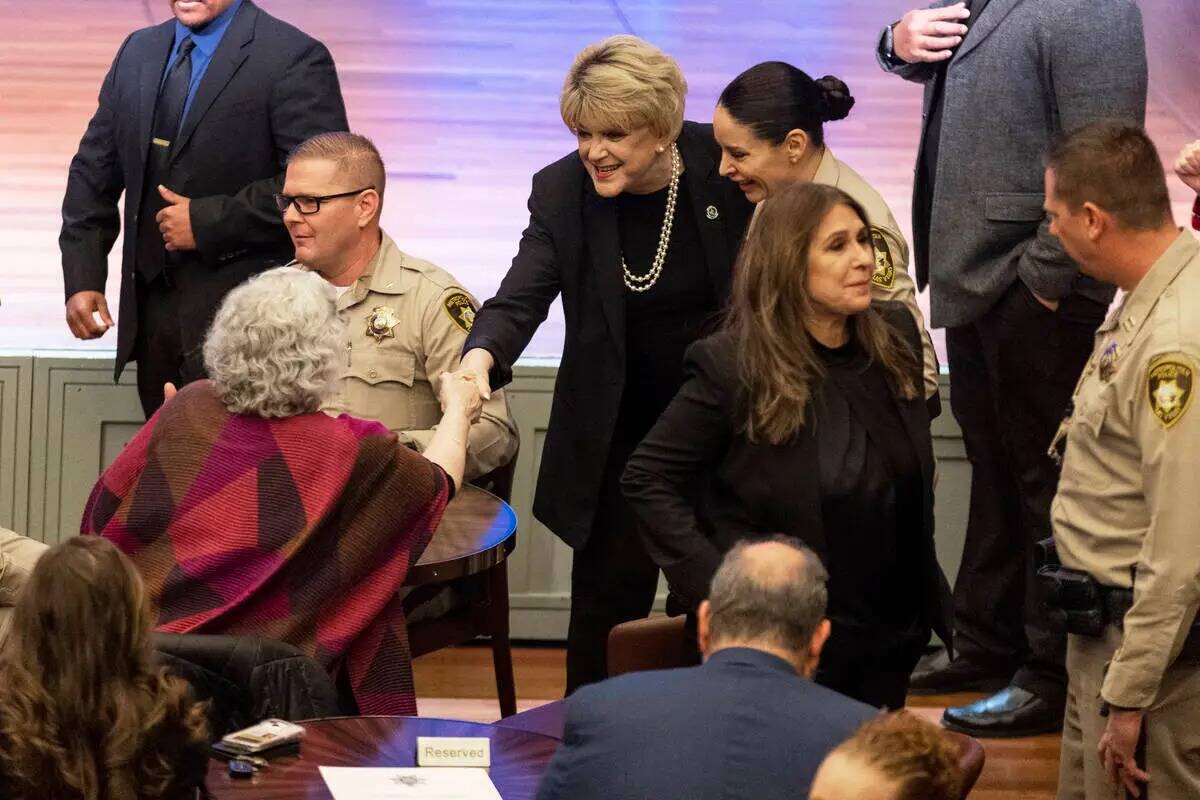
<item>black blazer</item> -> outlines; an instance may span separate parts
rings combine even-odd
[[[672,605],[694,611],[708,594],[710,582],[725,552],[742,539],[782,532],[802,540],[825,560],[827,556],[820,501],[818,454],[812,416],[795,444],[777,445],[749,443],[739,429],[744,416],[744,393],[736,362],[736,345],[731,333],[721,332],[693,344],[685,358],[685,384],[629,460],[621,482],[624,493],[643,523],[648,553],[665,573],[674,596]],[[920,395],[912,400],[895,399],[920,464],[923,489],[923,574],[915,577],[912,585],[921,587],[924,621],[950,642],[949,588],[937,562],[934,548],[933,483],[934,465],[928,408]],[[914,381],[921,387],[921,336],[911,315],[900,303],[876,303],[876,307],[911,347],[914,357]]]
[[[599,197],[577,153],[573,152],[535,174],[529,203],[530,219],[510,269],[495,296],[485,303],[477,314],[464,351],[482,347],[496,359],[490,379],[494,389],[512,380],[512,367],[558,295],[562,295],[566,332],[533,508],[535,516],[572,547],[582,546],[589,535],[626,375],[624,286],[621,271],[616,200]],[[718,176],[719,150],[709,125],[685,121],[678,144],[686,169],[682,179],[687,181],[708,273],[715,295],[723,305],[728,296],[733,261],[753,208],[733,183]]]
[[[226,293],[254,273],[291,260],[294,250],[272,195],[281,189],[287,155],[301,141],[320,132],[348,130],[345,110],[333,61],[325,45],[244,0],[217,48],[198,87],[172,152],[168,176],[162,184],[191,199],[190,216],[198,250],[184,253],[167,268],[183,301],[180,305],[184,352],[194,350],[201,342],[213,313]],[[69,169],[60,238],[66,298],[81,290],[105,291],[108,254],[121,228],[117,200],[125,192],[120,308],[115,376],[132,356],[138,318],[134,258],[138,226],[157,222],[139,216],[156,97],[174,38],[175,20],[133,32],[122,45],[102,85],[98,105]]]

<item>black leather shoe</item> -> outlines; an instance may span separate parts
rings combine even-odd
[[[1029,691],[1017,686],[1009,686],[996,693],[969,705],[947,708],[943,715],[943,724],[946,728],[980,738],[1024,737],[1060,732],[1063,724],[1065,702],[1052,703]]]
[[[968,691],[994,692],[1006,686],[1012,677],[1012,671],[998,672],[962,658],[950,661],[944,649],[930,658],[921,659],[911,676],[908,690],[910,694],[922,696]]]

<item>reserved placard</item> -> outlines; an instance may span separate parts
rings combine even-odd
[[[416,760],[419,767],[476,767],[485,768],[490,767],[490,739],[482,737],[418,737]]]

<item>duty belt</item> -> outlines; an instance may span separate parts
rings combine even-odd
[[[1133,604],[1133,589],[1108,586],[1098,583],[1088,573],[1049,563],[1038,570],[1038,577],[1046,584],[1048,605],[1064,613],[1067,633],[1092,637],[1101,636],[1109,625],[1123,631],[1125,617]],[[1191,621],[1188,633],[1175,664],[1200,665],[1200,614]]]

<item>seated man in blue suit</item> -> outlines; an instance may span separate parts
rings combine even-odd
[[[549,765],[538,794],[539,800],[737,800],[792,800],[807,797],[812,777],[824,756],[878,711],[810,682],[831,627],[825,616],[827,573],[816,555],[793,539],[779,537],[764,541],[741,543],[728,552],[713,579],[709,597],[699,608],[699,643],[706,662],[700,667],[628,674],[580,689],[567,700],[563,743]]]

